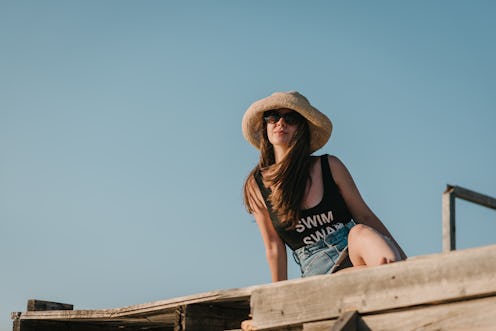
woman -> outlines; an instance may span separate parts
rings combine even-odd
[[[292,249],[294,258],[299,265],[303,277],[334,272],[345,266],[342,262],[349,258],[353,269],[379,265],[406,259],[406,256],[383,224],[364,202],[349,172],[337,157],[328,155],[316,156],[310,155],[328,142],[332,129],[332,123],[326,116],[310,104],[304,96],[295,91],[287,92],[277,92],[252,104],[243,116],[242,125],[244,137],[261,152],[259,163],[252,171],[245,182],[244,197],[247,210],[253,214],[262,236],[273,282],[287,280],[287,264],[286,245]]]

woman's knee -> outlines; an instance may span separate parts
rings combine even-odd
[[[376,231],[372,228],[366,225],[362,224],[357,224],[351,228],[349,233],[348,236],[348,241],[351,242],[358,240],[363,237],[371,234]]]
[[[370,236],[373,230],[373,229],[365,225],[361,224],[357,224],[351,228],[348,237],[348,245],[350,250],[354,252],[361,252],[364,248],[368,246],[367,243],[370,239]]]
[[[348,238],[348,244],[350,248],[354,253],[359,255],[367,264],[375,265],[389,263],[401,260],[398,250],[395,245],[391,240],[380,233],[376,230],[366,225],[360,224],[356,224],[350,231]]]

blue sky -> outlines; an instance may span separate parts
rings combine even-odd
[[[330,142],[316,154],[335,154],[347,165],[366,200],[410,256],[441,252],[441,195],[447,184],[458,185],[496,197],[496,92],[496,4],[492,1],[310,1],[196,1],[0,1],[0,255],[2,266],[0,293],[0,330],[11,330],[10,311],[24,311],[27,299],[33,298],[71,303],[78,309],[107,308],[125,306],[213,290],[248,286],[271,281],[258,228],[242,205],[242,186],[246,175],[257,162],[258,154],[241,136],[241,117],[250,103],[275,91],[298,90],[333,120],[334,129]],[[464,248],[495,243],[496,212],[461,201],[457,203],[458,246]],[[290,261],[290,278],[299,277],[296,265]]]

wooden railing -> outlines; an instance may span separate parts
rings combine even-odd
[[[446,185],[448,186],[442,196],[442,205],[443,247],[443,252],[451,251],[456,249],[456,226],[455,217],[456,213],[455,202],[455,198],[459,198],[483,206],[493,209],[496,209],[496,200],[495,198],[472,191],[459,186]]]

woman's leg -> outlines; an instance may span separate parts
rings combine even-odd
[[[389,239],[371,227],[362,224],[358,224],[351,229],[348,238],[348,246],[350,259],[354,267],[373,266],[390,263],[401,260],[401,255],[395,244]]]

